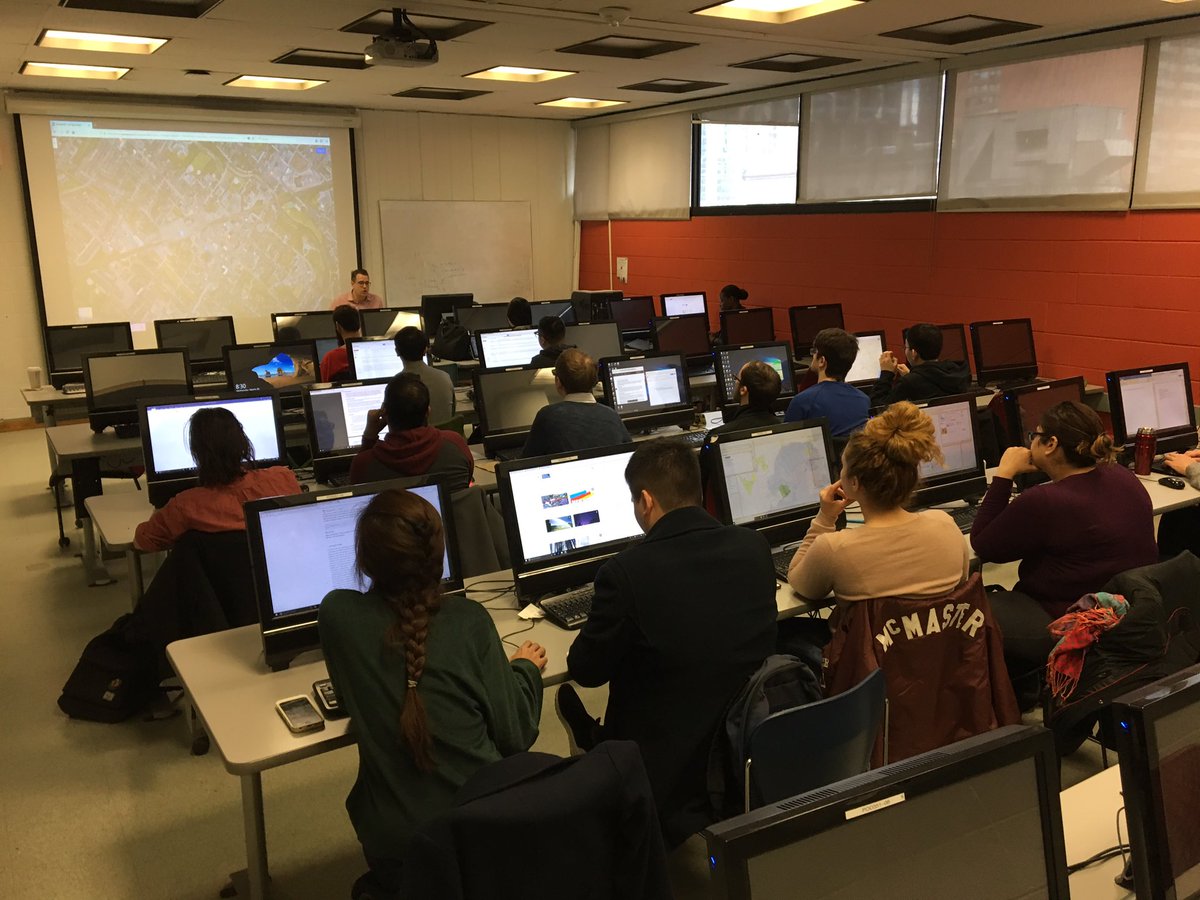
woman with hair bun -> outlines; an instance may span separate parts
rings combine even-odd
[[[719,296],[719,307],[720,311],[734,311],[743,309],[742,302],[748,299],[749,292],[733,284],[727,284],[721,290]]]
[[[820,510],[793,558],[788,571],[788,583],[801,596],[818,600],[832,591],[839,602],[851,602],[887,597],[926,599],[947,594],[966,579],[969,559],[961,531],[948,514],[941,510],[909,511],[904,509],[918,483],[920,464],[941,458],[931,419],[913,404],[900,401],[868,421],[864,429],[851,437],[842,455],[842,470],[838,481],[820,491]],[[864,527],[837,532],[836,523],[841,511],[856,500],[863,511]]]
[[[1055,640],[1045,628],[1083,595],[1100,590],[1114,574],[1158,561],[1150,496],[1128,469],[1114,464],[1114,447],[1095,410],[1075,400],[1049,408],[1035,431],[1029,434],[1030,448],[1012,447],[1005,451],[972,527],[971,542],[976,554],[986,562],[1021,561],[1015,591],[993,594],[992,607],[1003,631],[1010,676],[1016,680],[1044,667]],[[1009,503],[1015,475],[1036,471],[1046,474],[1051,482],[1027,489]]]
[[[345,804],[370,869],[355,886],[351,896],[397,897],[401,882],[400,854],[406,841],[426,820],[451,807],[455,791],[478,769],[505,756],[528,749],[538,735],[546,651],[529,641],[507,659],[491,618],[481,606],[459,595],[441,596],[444,540],[440,517],[428,501],[406,490],[387,490],[377,495],[361,514],[356,531],[356,565],[369,591],[335,590],[323,600],[319,613],[320,637],[330,677],[356,732],[360,772]]]

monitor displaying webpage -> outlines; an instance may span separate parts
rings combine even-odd
[[[519,329],[515,330],[482,333],[478,335],[482,365],[487,368],[503,368],[529,365],[534,357],[541,351],[537,331],[533,329]]]
[[[346,496],[261,511],[259,519],[273,612],[276,616],[318,606],[327,594],[334,589],[368,590],[355,569],[355,531],[359,516],[376,494]],[[441,514],[437,486],[428,485],[406,488],[411,492],[424,498]],[[448,552],[444,552],[442,580],[447,580],[451,577]]]
[[[162,475],[190,472],[196,470],[196,463],[190,451],[188,435],[191,419],[198,410],[210,408],[220,408],[228,410],[238,419],[253,449],[255,459],[260,462],[282,461],[285,449],[280,446],[273,399],[268,396],[241,399],[203,401],[147,406],[146,417],[151,458],[146,461],[153,464],[153,474]]]
[[[706,313],[705,293],[690,294],[663,295],[662,299],[664,316],[670,316],[696,314],[702,314]]]
[[[347,345],[349,353],[352,358],[352,365],[355,379],[362,380],[384,378],[390,378],[403,370],[403,362],[396,352],[394,342],[389,339],[349,341]]]
[[[968,473],[978,469],[978,457],[974,441],[973,418],[975,414],[975,405],[973,399],[960,402],[926,407],[923,411],[931,418],[934,426],[934,436],[943,454],[944,462],[939,465],[935,459],[921,464],[919,468],[920,478],[925,479],[961,472]]]
[[[510,370],[479,374],[476,406],[482,422],[488,433],[529,427],[537,413],[543,407],[562,400],[556,389],[553,369],[529,369]]]
[[[686,368],[681,356],[664,357],[613,361],[610,365],[608,377],[612,388],[612,407],[622,416],[645,412],[688,403],[688,393]]]
[[[316,439],[316,453],[327,454],[356,450],[360,447],[370,410],[382,408],[386,382],[381,383],[314,389],[309,394],[312,418],[311,427]]]
[[[743,440],[718,442],[714,446],[718,453],[733,524],[742,525],[819,504],[819,492],[831,482],[823,428],[817,427],[769,433]]]
[[[857,335],[858,347],[858,352],[854,363],[844,379],[847,383],[873,381],[881,375],[880,358],[885,349],[883,345],[883,336],[875,334]]]
[[[785,396],[796,393],[790,365],[787,360],[788,346],[783,344],[741,348],[721,348],[717,350],[717,364],[724,395],[723,403],[737,403],[737,384],[736,379],[745,364],[752,361],[762,361],[774,369],[781,379],[781,395]]]
[[[625,467],[632,455],[631,451],[513,471],[509,477],[523,560],[528,563],[641,537],[642,532],[634,516],[630,493],[624,478]]]
[[[1119,378],[1119,385],[1126,435],[1133,439],[1139,428],[1149,427],[1159,431],[1192,425],[1192,417],[1188,402],[1188,390],[1183,369],[1169,369],[1162,371],[1130,375]]]

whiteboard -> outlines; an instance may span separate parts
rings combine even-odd
[[[514,296],[533,297],[531,212],[529,201],[412,201],[384,200],[379,203],[385,283],[385,301],[388,306],[417,305],[422,294],[473,293],[476,303],[510,299]]]

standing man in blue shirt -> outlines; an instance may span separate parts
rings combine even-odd
[[[869,408],[869,400],[866,394],[853,386],[845,383],[844,378],[853,365],[858,353],[858,342],[856,337],[839,328],[828,328],[820,331],[814,339],[811,351],[812,361],[811,366],[818,372],[818,382],[794,397],[785,413],[785,421],[792,422],[821,417],[828,418],[832,437],[846,437],[865,426]]]

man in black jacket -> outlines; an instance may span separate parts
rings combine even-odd
[[[775,647],[776,585],[768,541],[749,529],[721,525],[701,508],[699,466],[694,453],[682,442],[660,439],[639,444],[624,472],[638,522],[647,535],[604,564],[596,575],[592,613],[568,653],[568,672],[581,686],[609,685],[609,699],[603,725],[590,718],[571,685],[561,687],[557,698],[559,713],[576,744],[585,749],[604,739],[633,739],[642,752],[667,845],[672,848],[710,823],[706,779],[708,752],[730,701]]]
[[[530,365],[535,365],[545,368],[553,367],[559,356],[565,350],[575,346],[565,343],[566,327],[562,319],[556,316],[545,316],[540,319],[537,328],[538,341],[541,348],[538,354],[531,359]]]
[[[970,384],[970,371],[966,364],[960,361],[939,360],[943,339],[941,331],[935,324],[922,323],[911,326],[905,333],[905,355],[908,365],[899,362],[891,351],[884,351],[880,358],[881,374],[870,394],[872,406],[882,406],[903,400],[919,401],[966,392]]]
[[[736,431],[777,425],[782,421],[773,410],[774,403],[780,397],[782,381],[779,374],[772,366],[760,360],[752,360],[742,367],[736,379],[736,392],[738,407],[727,418],[723,424],[713,429],[708,433],[720,435]],[[700,453],[702,484],[706,492],[714,469],[716,450],[707,443]]]

